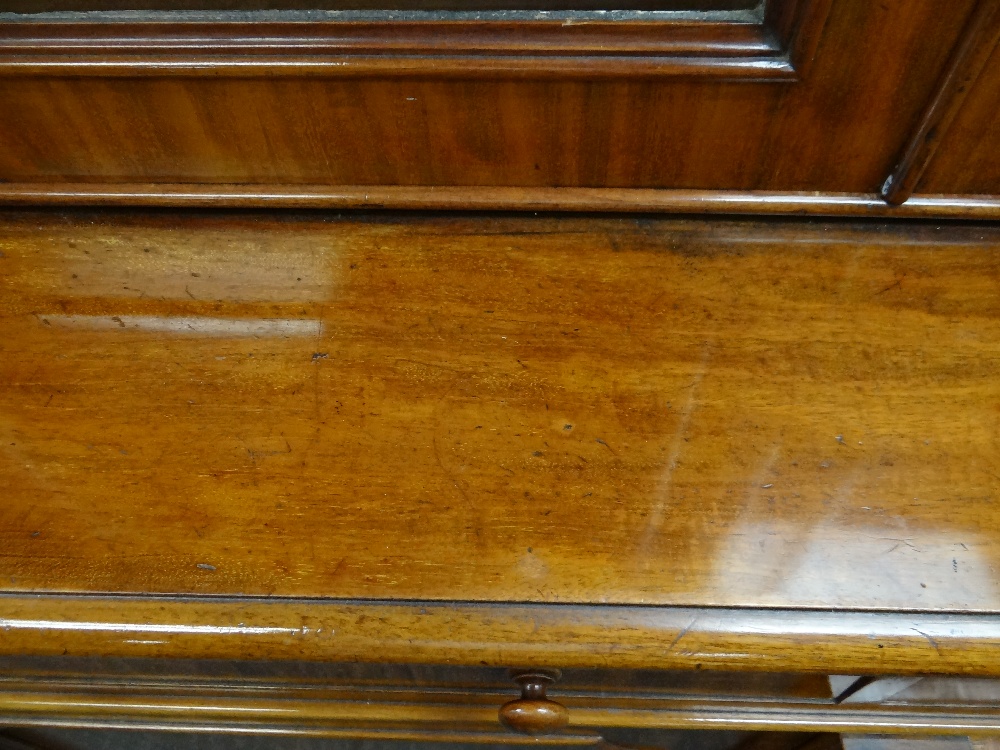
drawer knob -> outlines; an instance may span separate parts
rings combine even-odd
[[[499,709],[499,718],[502,724],[519,733],[531,735],[539,735],[553,732],[566,726],[568,722],[568,712],[565,706],[548,699],[546,695],[547,687],[559,680],[560,672],[553,670],[514,671],[511,678],[521,686],[521,697],[506,703]]]

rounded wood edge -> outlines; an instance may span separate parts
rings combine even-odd
[[[561,678],[559,670],[535,669],[533,670],[514,670],[511,674],[512,680],[520,686],[521,694],[519,698],[509,701],[501,706],[498,713],[499,722],[516,733],[534,736],[550,735],[566,727],[569,723],[569,712],[565,706],[548,698],[547,689]]]
[[[633,55],[624,53],[600,55],[578,53],[562,55],[482,55],[456,54],[444,56],[388,54],[382,55],[332,55],[323,58],[267,57],[258,56],[228,57],[208,56],[183,58],[147,55],[113,59],[71,55],[25,56],[0,55],[0,77],[54,76],[65,78],[167,77],[171,76],[244,78],[319,77],[324,78],[370,76],[398,78],[432,76],[454,79],[479,78],[527,78],[534,79],[611,77],[674,77],[776,83],[798,81],[798,73],[784,57],[733,57],[677,56],[650,54]]]
[[[811,216],[839,216],[914,219],[925,218],[989,220],[1000,219],[1000,196],[917,196],[898,206],[890,206],[876,194],[718,191],[649,189],[452,186],[376,186],[160,184],[56,183],[50,184],[0,183],[0,206],[75,206],[364,209],[439,210],[502,210],[521,211],[721,214]]]
[[[253,659],[419,663],[510,667],[700,669],[861,674],[939,674],[1000,676],[1000,616],[993,614],[924,614],[621,606],[491,604],[434,602],[324,602],[316,600],[234,600],[218,598],[118,597],[55,595],[9,595],[0,597],[0,655]]]
[[[568,710],[562,705],[554,701],[546,699],[535,700],[519,698],[506,703],[499,709],[499,716],[501,723],[514,731],[533,736],[550,734],[565,727],[569,722]]]

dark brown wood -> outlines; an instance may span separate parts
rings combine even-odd
[[[8,53],[0,66],[0,96],[7,105],[0,114],[0,179],[28,195],[33,184],[58,192],[68,201],[81,182],[115,197],[121,185],[239,185],[251,193],[279,192],[305,186],[457,187],[659,189],[864,195],[867,201],[888,172],[931,93],[973,7],[973,0],[955,0],[943,14],[938,0],[838,0],[824,16],[822,3],[795,3],[809,23],[791,23],[780,13],[763,24],[773,37],[752,37],[759,32],[717,23],[707,38],[697,23],[665,45],[661,77],[644,51],[628,60],[597,55],[607,38],[584,23],[559,28],[567,56],[550,47],[543,64],[517,56],[551,43],[495,34],[492,42],[419,36],[419,28],[387,35],[360,24],[352,53],[342,60],[332,52],[336,39],[307,40],[283,57],[254,47],[254,41],[210,36],[175,52],[152,45],[140,55],[123,39],[115,45],[92,39],[25,38],[24,26],[5,30]],[[405,53],[433,42],[458,51],[433,58]],[[567,55],[575,49],[606,65],[603,72]],[[652,50],[643,26],[628,30]],[[790,70],[809,61],[811,67],[797,80]],[[365,44],[388,54],[364,56]],[[483,51],[462,61],[462,48]],[[514,55],[493,54],[511,43]],[[760,76],[781,77],[783,82],[759,82]],[[234,55],[241,43],[255,54]]]
[[[996,47],[993,54],[967,97],[961,110],[953,122],[947,137],[940,145],[933,160],[925,172],[917,189],[921,193],[944,192],[957,192],[972,195],[997,194],[1000,181],[1000,122],[1000,47]]]
[[[558,671],[548,670],[517,671],[511,676],[521,689],[521,696],[504,704],[499,708],[499,719],[502,724],[519,733],[534,736],[549,735],[562,729],[569,723],[569,713],[563,705],[547,698],[547,687],[557,682],[561,675]]]
[[[491,72],[570,73],[578,75],[681,74],[774,80],[792,77],[803,40],[815,44],[828,9],[829,0],[769,0],[763,13],[754,8],[704,9],[679,15],[660,3],[625,3],[625,11],[609,22],[606,11],[615,6],[589,0],[561,12],[551,3],[532,8],[530,0],[499,4],[501,14],[478,2],[473,18],[454,14],[414,15],[307,16],[271,14],[262,20],[242,13],[189,15],[175,21],[170,14],[94,22],[93,16],[28,15],[14,22],[0,18],[0,71],[18,74],[44,72],[79,75],[203,73],[208,70],[246,75],[355,75],[367,73],[402,75],[418,72],[468,76]],[[379,7],[379,0],[355,0],[354,5]]]
[[[638,19],[625,16],[609,21],[606,14],[548,12],[553,17],[539,20],[537,12],[477,13],[476,17],[382,18],[249,21],[239,14],[228,20],[92,21],[86,16],[76,22],[37,20],[0,23],[0,74],[82,76],[162,75],[311,76],[336,77],[365,75],[398,76],[426,75],[476,77],[489,74],[604,76],[641,75],[689,75],[746,79],[777,80],[795,78],[789,46],[817,13],[814,0],[772,0],[770,5],[783,15],[773,28],[755,13],[672,15],[653,12]]]
[[[775,35],[776,39],[780,40],[791,64],[800,78],[806,77],[813,62],[833,0],[791,0],[783,3],[768,3],[765,8],[765,28]]]
[[[733,750],[843,750],[838,735],[830,734],[804,733],[781,731],[752,733]]]
[[[881,187],[881,195],[889,204],[898,205],[910,198],[941,143],[947,139],[950,127],[1000,39],[1000,4],[994,0],[980,0],[915,131],[910,138],[900,159]],[[1000,183],[995,191],[1000,192]]]

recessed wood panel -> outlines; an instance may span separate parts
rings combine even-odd
[[[6,591],[609,603],[663,605],[1000,611],[1000,591],[995,584],[1000,386],[996,300],[1000,292],[1000,237],[992,228],[862,228],[616,221],[392,220],[387,222],[169,217],[128,220],[31,216],[4,224],[0,238],[0,475],[4,483],[0,517],[0,578]]]
[[[580,60],[557,55],[548,58],[564,75],[545,79],[530,60],[505,59],[506,72],[484,69],[483,55],[459,56],[446,77],[405,53],[408,45],[427,42],[400,37],[398,57],[373,56],[358,67],[327,52],[276,64],[208,49],[196,64],[169,50],[150,58],[109,57],[84,41],[80,57],[52,48],[44,55],[26,54],[32,40],[9,38],[8,56],[0,57],[0,95],[10,105],[0,112],[0,177],[11,183],[176,183],[359,186],[372,185],[683,188],[702,189],[872,192],[883,181],[927,99],[974,3],[958,0],[945,16],[933,0],[896,0],[879,6],[860,0],[834,2],[825,26],[810,32],[819,39],[807,78],[796,82],[762,83],[753,79],[776,71],[747,66],[753,40],[725,42],[722,56],[704,57],[692,52],[701,42],[674,38],[654,63],[674,71],[667,79],[650,72],[628,79],[645,58],[606,57],[599,73],[580,73]],[[572,49],[586,49],[588,23],[565,27],[582,30]]]

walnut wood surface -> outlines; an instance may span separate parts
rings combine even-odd
[[[995,46],[993,53],[967,97],[954,121],[944,142],[939,146],[918,187],[921,192],[960,192],[968,194],[986,194],[998,192],[996,186],[1000,181],[1000,101],[1000,47]]]
[[[131,54],[132,36],[81,56],[64,47],[41,55],[22,48],[16,30],[6,29],[0,59],[0,142],[0,177],[4,182],[44,184],[189,183],[271,186],[338,185],[662,188],[876,193],[913,130],[974,6],[974,0],[954,0],[943,13],[939,0],[836,0],[822,23],[791,39],[801,80],[789,80],[790,63],[736,54],[727,37],[708,39],[698,54],[668,55],[658,79],[652,65],[632,67],[613,57],[599,72],[557,54],[523,64],[487,49],[456,65],[424,55],[388,60],[381,53],[356,64],[324,52],[275,59],[270,50],[227,58],[222,40],[184,51]],[[790,31],[786,17],[772,15],[773,28]],[[733,79],[762,77],[786,77],[781,83]]]
[[[1000,38],[1000,4],[993,0],[980,0],[948,64],[935,93],[894,170],[883,185],[881,193],[887,202],[898,206],[909,198],[942,142],[954,143],[948,136],[948,130],[961,109],[969,93]],[[996,190],[998,185],[991,183],[991,190]],[[952,165],[962,171],[961,165]],[[964,145],[960,139],[958,145]]]
[[[570,722],[569,712],[565,706],[549,698],[547,694],[548,689],[560,679],[562,672],[545,670],[520,670],[514,672],[512,676],[521,689],[520,697],[507,702],[500,707],[498,714],[499,722],[517,733],[535,736],[543,736],[555,734],[564,729]]]
[[[917,614],[904,612],[865,613],[840,610],[829,611],[534,604],[290,600],[286,599],[125,597],[9,594],[0,599],[4,637],[0,640],[0,655],[290,660],[537,667],[628,669],[746,670],[834,674],[960,674],[999,677],[1000,624],[994,615]],[[691,721],[704,721],[704,713],[694,712]]]
[[[271,78],[353,78],[377,75],[395,78],[428,75],[464,78],[495,74],[601,76],[681,74],[733,79],[784,80],[796,78],[795,64],[803,59],[798,39],[816,43],[829,0],[778,0],[791,23],[769,22],[758,13],[669,15],[613,17],[578,6],[578,12],[541,14],[513,9],[502,13],[481,12],[470,18],[392,14],[389,18],[357,13],[352,17],[247,16],[210,14],[195,21],[190,15],[165,14],[144,22],[141,16],[115,20],[87,15],[70,22],[44,16],[26,21],[0,22],[0,73],[20,76],[34,74],[98,78],[128,76]]]
[[[41,214],[7,218],[0,233],[0,426],[5,503],[0,508],[0,579],[8,592],[152,593],[257,596],[997,612],[996,580],[997,398],[997,228],[557,220],[429,219],[344,220],[173,216],[79,218]]]
[[[1000,219],[1000,196],[918,195],[895,207],[888,204],[876,194],[702,190],[669,190],[613,188],[533,188],[478,186],[455,187],[302,185],[296,186],[173,184],[15,184],[0,184],[0,206],[81,206],[207,208],[231,207],[250,208],[285,208],[443,210],[503,210],[560,212],[605,211],[636,213],[729,214],[811,216],[861,216],[900,219]]]

